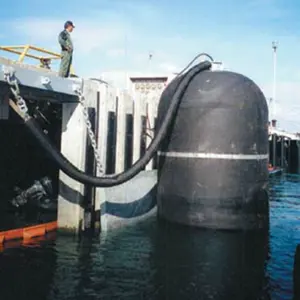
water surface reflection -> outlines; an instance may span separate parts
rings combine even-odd
[[[0,283],[1,299],[10,300],[27,298],[32,300],[93,299],[247,299],[292,299],[293,283],[293,268],[295,249],[300,240],[299,197],[300,193],[299,176],[285,176],[271,179],[270,218],[270,232],[256,233],[203,230],[171,225],[152,219],[140,225],[124,229],[108,234],[102,234],[97,238],[85,238],[78,240],[70,237],[60,236],[54,241],[43,242],[39,245],[25,246],[13,249],[8,249],[0,253]]]

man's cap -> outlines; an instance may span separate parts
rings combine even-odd
[[[64,28],[67,28],[68,26],[72,26],[74,29],[75,27],[72,21],[66,21],[64,25]]]

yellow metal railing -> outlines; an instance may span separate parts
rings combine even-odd
[[[19,55],[18,62],[23,63],[25,57],[31,58],[39,61],[39,63],[40,63],[38,67],[42,68],[46,68],[50,69],[50,64],[52,60],[56,60],[61,59],[61,55],[57,53],[41,48],[30,45],[23,45],[19,46],[0,46],[0,50],[8,52]],[[35,55],[31,53],[29,53],[30,51],[31,50],[38,52],[42,55]],[[75,74],[72,65],[71,68],[71,74],[73,75]]]

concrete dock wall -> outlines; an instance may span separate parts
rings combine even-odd
[[[5,59],[0,59],[0,119],[6,121],[9,117],[8,100],[9,86],[5,79],[7,74],[17,80],[20,87],[21,95],[26,101],[33,101],[37,103],[45,101],[62,104],[62,121],[60,151],[72,164],[80,170],[91,175],[117,174],[128,170],[145,152],[153,137],[158,102],[164,86],[163,82],[167,80],[166,76],[150,77],[144,82],[144,78],[136,78],[132,84],[130,91],[122,91],[98,79],[61,78],[54,72],[15,62]],[[95,226],[104,230],[142,218],[143,213],[147,214],[153,211],[153,201],[141,212],[144,205],[139,205],[140,211],[136,208],[122,210],[118,203],[130,203],[131,207],[140,200],[147,201],[155,194],[155,175],[150,172],[154,169],[156,156],[133,181],[107,189],[96,188],[76,181],[59,170],[59,182],[58,211],[57,216],[59,229],[65,231],[78,232]],[[100,159],[101,169],[96,168],[93,148],[87,131],[88,125],[94,133]],[[79,102],[77,90],[82,91],[84,98],[84,103],[90,123],[87,123],[82,106]],[[133,183],[138,181],[139,188],[135,189]]]
[[[135,223],[146,219],[156,213],[156,193],[157,175],[156,170],[147,171],[147,170],[140,173],[130,181],[115,187],[102,189],[99,192],[103,194],[100,202],[101,220],[101,230],[106,231]]]
[[[82,105],[70,103],[63,104],[63,118],[61,146],[61,153],[78,168],[92,175],[118,174],[127,170],[144,154],[153,137],[159,99],[162,89],[143,93],[139,92],[130,94],[96,80],[84,80],[82,86],[85,99],[85,104],[89,109],[93,109],[94,118],[90,118],[96,137],[101,164],[101,170],[97,169],[94,159],[94,152],[91,146],[83,113]],[[102,230],[107,230],[136,222],[154,213],[156,208],[155,196],[156,192],[156,177],[155,164],[156,156],[147,165],[142,172],[130,181],[115,187],[107,188],[98,188],[87,186],[73,180],[62,172],[60,172],[60,186],[58,216],[58,224],[60,229],[78,232],[94,226]]]
[[[8,65],[13,68],[15,76],[21,87],[21,93],[25,100],[50,101],[62,104],[61,152],[69,161],[79,169],[91,175],[117,174],[128,170],[145,152],[153,137],[157,113],[157,108],[161,93],[169,80],[168,76],[153,76],[138,78],[133,78],[131,88],[127,91],[122,91],[100,80],[92,79],[68,78],[60,78],[55,74],[41,70],[37,70],[18,64],[10,64],[7,60],[0,60],[0,121],[9,119],[8,98],[9,87],[4,79]],[[140,174],[128,182],[111,188],[97,188],[79,183],[62,172],[59,173],[58,225],[60,229],[75,232],[95,227],[105,231],[142,220],[155,213],[156,209],[156,157],[154,157]],[[274,128],[270,128],[270,157],[276,166],[295,165],[295,172],[299,172],[300,158],[299,136],[289,134]],[[95,134],[101,166],[101,170],[97,169],[91,144],[87,130],[87,123],[76,93],[77,87],[83,90],[84,104],[87,109],[92,130]]]

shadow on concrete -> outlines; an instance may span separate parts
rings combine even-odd
[[[84,208],[83,204],[83,194],[79,192],[67,185],[61,180],[59,180],[60,193],[61,194],[59,195],[67,201],[73,204],[77,204],[81,206],[80,207]],[[78,203],[78,199],[81,199],[82,201]]]
[[[117,202],[111,202],[108,200],[101,204],[101,215],[107,214],[112,215],[118,217],[127,219],[141,216],[147,213],[155,207],[157,203],[156,200],[157,185],[155,185],[150,191],[140,198],[131,202],[125,203],[121,201]]]

